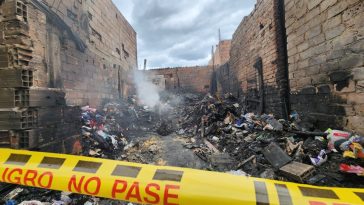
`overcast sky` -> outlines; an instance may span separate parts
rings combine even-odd
[[[218,41],[218,30],[220,27],[222,39],[231,39],[232,35],[243,18],[253,10],[256,0],[113,0],[118,7],[137,32],[138,38],[138,50],[139,68],[142,68],[144,58],[148,59],[148,68],[185,66],[206,65],[211,55],[211,49],[212,45],[216,45]]]

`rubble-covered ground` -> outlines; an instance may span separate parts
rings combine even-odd
[[[81,147],[73,154],[148,164],[177,166],[224,172],[241,175],[326,186],[345,187],[364,187],[364,153],[362,147],[364,143],[364,138],[355,134],[337,130],[317,130],[309,123],[301,121],[298,113],[292,112],[289,120],[277,119],[272,115],[267,114],[259,115],[247,112],[244,105],[237,99],[228,94],[221,98],[184,93],[180,95],[163,95],[160,103],[154,107],[140,106],[135,96],[131,97],[126,101],[107,103],[102,110],[96,110],[87,106],[82,108],[83,112],[81,118],[83,125]],[[10,185],[2,190],[1,199],[8,204],[38,204],[22,202],[33,200],[55,204],[129,204],[123,202],[119,202],[66,193],[28,188]]]

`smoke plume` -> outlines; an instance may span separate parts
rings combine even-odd
[[[137,93],[140,103],[144,105],[148,106],[152,108],[160,104],[160,92],[158,87],[154,84],[151,81],[143,72],[139,71],[134,71],[134,76],[133,74],[134,81],[137,91]]]

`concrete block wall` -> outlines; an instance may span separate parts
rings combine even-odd
[[[75,0],[60,1],[56,0],[46,0],[45,2],[50,9],[56,13],[87,46],[86,51],[80,51],[72,40],[54,24],[49,20],[43,12],[30,5],[29,19],[30,35],[35,43],[34,48],[34,52],[37,57],[31,63],[37,68],[35,74],[35,86],[40,87],[50,87],[65,89],[67,103],[71,105],[82,105],[89,104],[95,107],[100,106],[104,100],[115,99],[126,96],[131,89],[131,80],[129,76],[130,71],[137,68],[136,32],[118,10],[111,0],[101,1],[95,1],[87,0],[83,1]]]
[[[198,66],[194,67],[187,67],[165,68],[154,69],[143,71],[146,75],[150,76],[151,80],[153,80],[153,75],[159,81],[160,76],[164,76],[165,83],[165,89],[172,92],[183,91],[187,92],[208,93],[210,89],[210,85],[212,72],[212,67],[208,66]]]
[[[341,128],[361,133],[364,133],[364,92],[363,88],[364,82],[364,2],[360,0],[310,0],[306,1],[296,0],[285,0],[288,57],[292,110],[297,110],[303,117],[324,129],[330,127]]]
[[[79,132],[79,126],[80,106],[88,104],[94,107],[99,107],[105,101],[122,97],[127,95],[131,86],[130,71],[137,68],[136,33],[111,1],[71,0],[60,1],[56,0],[44,0],[42,6],[37,5],[41,1],[5,0],[0,5],[2,11],[0,18],[0,146],[27,149],[39,148],[46,151],[59,152],[72,150],[72,145]]]
[[[254,10],[250,15],[244,18],[233,35],[231,46],[229,66],[223,66],[224,71],[219,73],[227,73],[229,80],[226,82],[226,76],[221,80],[224,87],[237,96],[244,98],[250,103],[253,104],[261,99],[260,94],[261,89],[258,70],[253,66],[257,64],[259,57],[262,61],[264,93],[264,108],[263,112],[276,114],[279,118],[287,115],[288,101],[285,97],[287,92],[284,58],[284,53],[280,51],[286,45],[277,39],[283,34],[279,26],[280,13],[279,12],[279,4],[283,2],[279,0],[258,0]],[[231,83],[228,85],[225,83]]]
[[[29,6],[26,2],[13,0],[2,2],[1,7],[3,11],[1,16],[0,27],[1,36],[0,39],[0,54],[1,58],[0,73],[0,146],[22,149],[31,149],[40,148],[51,142],[57,143],[70,137],[78,134],[79,126],[78,119],[80,114],[77,112],[78,108],[67,106],[64,98],[65,94],[61,89],[38,88],[34,87],[34,75],[37,71],[32,62],[34,62],[38,57],[34,51],[34,44],[32,40],[29,24]],[[53,132],[48,135],[42,134],[44,130],[49,130],[49,125],[52,125]],[[57,149],[53,149],[53,151],[62,151],[60,145]],[[68,130],[66,133],[62,131],[66,126]],[[65,114],[71,110],[73,114]],[[68,119],[73,119],[72,123]]]

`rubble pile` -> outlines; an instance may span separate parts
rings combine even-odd
[[[120,160],[121,159],[125,160],[125,152],[133,147],[139,147],[141,138],[145,137],[145,133],[162,133],[159,135],[167,135],[173,132],[172,127],[166,123],[165,119],[161,119],[161,110],[156,111],[146,106],[139,106],[134,98],[129,98],[128,102],[122,101],[115,103],[108,103],[105,105],[103,110],[99,111],[88,106],[83,107],[82,120],[82,138],[83,156],[89,156]],[[145,162],[141,159],[141,163]]]
[[[134,144],[134,143],[128,144],[130,145],[125,148],[125,153],[123,156],[124,160],[130,162],[134,162],[146,164],[151,164],[155,163],[161,165],[159,162],[161,160],[160,151],[161,148],[159,139],[155,137],[150,137],[152,138],[144,139],[139,141]]]
[[[247,112],[246,107],[239,100],[228,94],[222,98],[212,97],[211,95],[203,96],[186,93],[180,96],[170,95],[163,96],[160,104],[152,108],[138,105],[136,98],[132,97],[125,101],[105,104],[103,109],[97,110],[88,106],[83,107],[81,119],[82,123],[80,143],[74,145],[73,154],[148,164],[178,166],[225,172],[236,175],[241,175],[326,186],[345,187],[364,187],[364,154],[363,149],[364,137],[344,131],[328,129],[324,132],[317,130],[309,123],[300,121],[300,116],[295,112],[291,114],[289,120],[277,119],[273,114],[263,114],[259,115]],[[86,205],[100,205],[104,204],[131,205],[131,203],[119,202],[62,192],[43,190],[12,185],[6,185],[0,192],[1,204],[34,204],[71,205],[75,204]]]
[[[156,120],[156,115],[152,112],[148,111],[146,107],[137,106],[134,99],[130,98],[128,102],[122,101],[115,103],[107,103],[102,110],[98,110],[89,106],[82,107],[81,123],[82,122],[80,143],[75,143],[73,149],[73,154],[101,158],[120,160],[127,160],[147,163],[148,161],[139,158],[135,159],[138,155],[135,150],[142,152],[139,145],[141,142],[134,143],[133,134],[138,133],[142,135],[142,132],[154,131],[156,128],[152,120]],[[102,199],[86,196],[76,194],[31,188],[12,185],[6,185],[7,188],[0,190],[0,204],[15,205],[15,204],[28,205],[44,205],[48,204],[57,205],[107,205],[111,204],[118,205],[133,205],[130,203]],[[152,151],[151,143],[144,145],[150,151],[157,152],[158,146]],[[123,154],[129,151],[134,154]],[[124,133],[128,134],[129,138],[125,137]]]
[[[48,190],[39,189],[35,188],[23,187],[17,186],[19,187],[14,188],[14,186],[10,185],[13,189],[9,192],[4,192],[7,194],[0,194],[0,203],[7,205],[68,205],[127,205],[133,205],[132,203],[103,199],[65,192],[60,192]]]
[[[161,156],[160,138],[158,136],[165,136],[171,134],[177,129],[177,125],[172,121],[176,119],[177,110],[173,109],[171,105],[176,106],[180,102],[177,98],[173,98],[169,96],[164,96],[164,100],[157,106],[152,108],[145,106],[138,105],[136,97],[132,96],[126,101],[122,101],[108,103],[100,110],[86,106],[82,107],[82,114],[80,117],[82,123],[81,132],[80,143],[75,143],[73,149],[73,154],[101,158],[149,164],[165,165],[166,163]],[[11,204],[36,205],[41,204],[64,205],[104,205],[108,204],[123,205],[132,205],[132,203],[128,203],[117,201],[113,201],[75,194],[38,189],[11,185],[6,185],[10,187],[6,190],[0,190],[1,204]]]
[[[245,108],[236,98],[228,94],[222,98],[218,98],[208,95],[204,98],[185,107],[184,114],[181,118],[183,128],[178,132],[184,134],[190,138],[190,143],[185,146],[194,150],[195,154],[210,164],[210,169],[218,171],[228,171],[233,170],[250,176],[311,184],[315,185],[345,187],[364,187],[363,169],[364,165],[363,154],[364,137],[342,131],[329,129],[325,132],[314,130],[312,125],[301,121],[299,115],[294,111],[290,116],[290,120],[277,119],[271,114],[258,115],[246,112]]]
[[[96,157],[116,159],[118,154],[123,148],[127,144],[126,140],[123,136],[121,128],[119,124],[115,120],[113,115],[109,115],[105,116],[97,112],[97,110],[87,106],[82,108],[83,113],[82,114],[82,152],[83,155]]]

